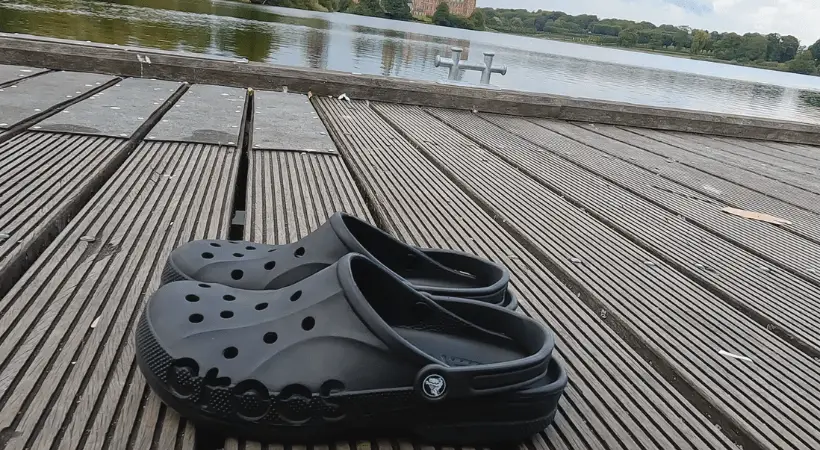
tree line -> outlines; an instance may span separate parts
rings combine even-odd
[[[790,35],[750,33],[717,32],[667,24],[656,25],[650,22],[608,18],[602,19],[590,14],[571,15],[558,11],[512,9],[478,8],[469,18],[451,14],[447,2],[441,2],[432,17],[424,20],[437,25],[478,30],[486,30],[568,40],[584,43],[642,49],[671,53],[687,54],[694,58],[713,59],[739,64],[794,72],[804,74],[820,75],[820,40],[807,47],[802,45],[796,37]],[[414,20],[406,0],[360,0],[357,4],[350,0],[250,0],[255,3],[324,11],[338,11],[397,20]]]
[[[639,22],[621,19],[600,19],[595,15],[582,14],[574,16],[558,11],[529,11],[522,9],[503,9],[483,8],[487,28],[508,33],[552,37],[557,36],[580,42],[668,52],[688,53],[692,56],[807,74],[818,74],[818,63],[820,59],[820,40],[809,47],[802,46],[798,39],[791,35],[748,33],[742,35],[732,32],[723,32],[693,29],[687,26],[678,26],[666,24],[658,25],[645,21]]]

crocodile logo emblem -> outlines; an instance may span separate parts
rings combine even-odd
[[[443,377],[439,375],[435,374],[428,375],[423,381],[422,386],[425,395],[431,398],[439,398],[445,393],[446,389],[446,383]]]

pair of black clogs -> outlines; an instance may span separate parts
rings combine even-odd
[[[149,299],[136,334],[137,361],[151,388],[182,415],[213,430],[255,439],[282,441],[326,439],[371,431],[417,437],[432,443],[479,444],[522,440],[550,425],[567,381],[566,373],[551,356],[555,340],[546,326],[514,311],[518,302],[508,287],[509,272],[503,267],[475,256],[451,251],[415,248],[354,217],[338,213],[311,234],[293,244],[277,246],[235,241],[194,241],[173,251],[162,275],[163,286]]]

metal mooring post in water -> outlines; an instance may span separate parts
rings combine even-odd
[[[473,70],[482,72],[481,79],[481,84],[489,84],[492,73],[498,73],[504,76],[507,72],[507,66],[494,67],[492,65],[495,53],[491,52],[484,52],[484,63],[471,63],[461,60],[461,56],[463,49],[459,47],[451,47],[452,58],[443,58],[440,56],[436,56],[435,67],[449,67],[449,80],[458,80],[460,70]]]

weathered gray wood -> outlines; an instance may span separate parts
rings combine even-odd
[[[59,113],[32,126],[31,130],[65,132],[100,136],[119,137],[129,137],[146,121],[148,117],[176,92],[181,84],[176,82],[142,79],[127,79],[64,110]],[[37,78],[32,81],[49,76],[49,74]]]
[[[652,248],[656,256],[710,289],[765,327],[773,327],[813,357],[820,357],[820,336],[816,331],[816,323],[820,321],[820,305],[814,300],[820,297],[820,281],[810,269],[820,257],[820,245],[793,234],[780,227],[727,214],[720,211],[726,206],[685,187],[658,177],[653,173],[589,147],[552,130],[559,130],[569,135],[572,125],[561,122],[539,120],[543,127],[520,118],[493,115],[482,118],[468,112],[436,109],[429,112],[546,186],[559,193],[642,246]]]
[[[798,448],[807,450],[820,447],[820,378],[816,361],[791,346],[658,258],[646,248],[607,226],[552,190],[490,152],[485,150],[420,109],[381,104],[374,107],[480,205],[481,209],[493,215],[521,240],[525,242],[587,302],[607,317],[632,346],[643,353],[687,399],[720,424],[723,430],[743,444],[768,449]],[[752,362],[724,355],[721,351],[750,358]],[[598,194],[606,199],[606,190]]]
[[[636,352],[609,328],[611,316],[600,317],[601,309],[592,310],[555,276],[561,274],[544,263],[469,195],[392,127],[361,102],[351,104],[322,98],[317,104],[353,173],[362,184],[363,192],[372,205],[381,224],[401,238],[416,245],[457,249],[478,254],[504,264],[510,268],[514,287],[524,310],[534,317],[547,322],[557,334],[555,355],[568,370],[570,382],[554,424],[522,448],[556,449],[709,448],[734,448],[731,443],[697,411]],[[462,159],[464,165],[480,164],[481,159],[469,158]],[[529,204],[531,199],[512,196],[511,202]],[[430,133],[430,128],[420,127],[416,134]],[[451,151],[449,145],[440,145],[442,153]],[[542,225],[543,234],[553,233]],[[510,190],[518,190],[518,185],[509,185]]]
[[[763,212],[787,219],[793,223],[782,228],[815,241],[820,241],[820,214],[793,205],[754,190],[756,186],[753,178],[748,179],[745,185],[739,184],[744,178],[739,176],[735,182],[681,163],[673,159],[656,154],[638,147],[641,137],[610,126],[581,126],[564,122],[552,121],[541,121],[536,119],[535,122],[567,137],[603,152],[610,156],[654,172],[663,178],[683,185],[707,198],[714,199],[727,205],[741,209]],[[517,132],[514,128],[508,127],[512,131]],[[603,133],[612,134],[611,138]],[[533,137],[539,145],[537,137]]]
[[[159,54],[151,56],[151,62],[147,63],[134,52],[113,48],[93,48],[80,45],[29,39],[17,39],[10,35],[2,35],[0,39],[0,63],[19,64],[52,68],[158,78],[196,83],[278,90],[287,87],[294,92],[339,96],[345,92],[352,98],[446,108],[466,109],[487,112],[652,128],[787,142],[820,144],[820,126],[801,123],[642,106],[505,90],[462,87],[436,83],[308,69],[281,67],[258,63],[240,63],[192,58],[185,55]]]
[[[250,241],[283,244],[295,241],[312,231],[325,222],[328,217],[338,211],[344,211],[372,221],[372,217],[341,158],[333,155],[258,150],[250,153],[247,189],[247,208],[246,238]]]
[[[744,169],[688,151],[681,147],[642,135],[643,130],[635,128],[625,129],[609,126],[582,125],[586,128],[608,137],[621,141],[690,168],[710,174],[741,186],[745,186],[761,194],[771,197],[800,208],[820,214],[820,195],[786,184],[778,180],[763,176],[755,172]]]
[[[225,238],[229,229],[236,170],[240,154],[235,148],[200,144],[146,143],[132,153],[127,162],[79,214],[8,295],[0,299],[0,326],[3,336],[0,347],[0,422],[8,449],[35,448],[92,449],[118,449],[126,448],[163,450],[171,448],[193,449],[192,429],[150,392],[136,367],[132,337],[145,296],[157,288],[165,259],[173,248],[189,240],[199,238]]]
[[[209,85],[193,85],[174,106],[149,133],[148,140],[157,140],[181,142],[193,142],[211,144],[236,145],[239,140],[240,126],[245,103],[246,91],[241,89]]]
[[[336,147],[328,135],[327,131],[316,113],[307,96],[303,95],[268,91],[254,91],[254,111],[253,149],[291,150],[296,151],[336,153]]]
[[[3,85],[9,82],[13,82],[17,80],[35,75],[46,71],[47,69],[19,66],[0,65],[0,85]]]
[[[32,78],[22,80],[18,83],[10,85],[0,89],[0,129],[9,128],[25,119],[42,113],[52,107],[66,102],[106,83],[112,80],[112,76],[85,73],[69,72],[53,72]]]
[[[8,238],[0,238],[0,296],[6,293],[77,212],[91,195],[116,168],[123,159],[127,141],[118,139],[27,132],[0,145],[0,232]]]

